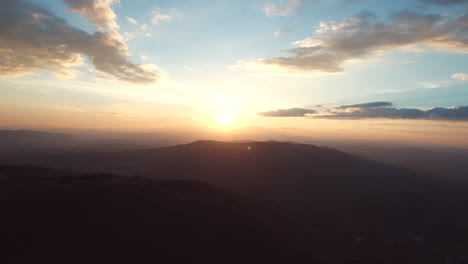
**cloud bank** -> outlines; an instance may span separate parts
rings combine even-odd
[[[411,108],[393,108],[391,102],[372,102],[368,103],[345,105],[331,108],[319,113],[315,110],[298,108],[285,110],[281,110],[261,113],[258,114],[265,117],[274,116],[309,116],[309,118],[324,119],[361,119],[376,118],[399,119],[441,120],[462,121],[468,121],[468,106],[457,106],[446,108],[435,107],[429,110],[423,110]]]
[[[443,108],[434,108],[426,111],[418,109],[404,108],[400,108],[400,109],[388,107],[380,108],[364,108],[359,110],[348,112],[331,112],[324,115],[317,115],[312,118],[341,119],[357,119],[376,118],[399,119],[412,119],[435,120],[453,120],[468,121],[468,106],[455,106],[457,107]]]
[[[391,107],[393,103],[389,102],[369,102],[371,103],[366,103],[347,105],[343,105],[333,108],[334,109],[340,109],[344,110],[351,109],[367,109],[372,108],[387,107]]]
[[[301,117],[306,116],[317,113],[317,111],[310,109],[296,108],[293,108],[289,109],[281,109],[273,111],[263,112],[257,114],[265,117]]]
[[[428,48],[459,53],[468,53],[468,13],[454,18],[450,18],[435,14],[424,14],[406,10],[406,11],[392,13],[388,22],[382,22],[371,12],[363,12],[353,17],[345,19],[341,22],[320,23],[313,36],[293,43],[297,47],[287,50],[290,56],[244,61],[239,62],[231,68],[259,71],[268,71],[281,69],[288,72],[301,73],[337,73],[342,72],[345,63],[354,63],[374,57],[394,49],[403,49],[411,51],[420,51]]]
[[[97,71],[127,82],[142,84],[152,83],[158,80],[158,71],[154,70],[154,65],[147,65],[135,64],[128,60],[128,47],[117,32],[118,26],[115,20],[115,14],[110,7],[113,1],[107,0],[66,0],[71,10],[82,14],[98,29],[107,29],[107,31],[97,31],[91,34],[70,25],[65,21],[36,4],[27,1],[19,0],[12,1],[6,0],[0,0],[0,78],[24,75],[32,73],[37,69],[45,69],[59,76],[73,76],[75,71],[74,66],[83,65],[84,60],[83,56],[87,57]]]

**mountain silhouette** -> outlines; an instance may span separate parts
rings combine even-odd
[[[124,151],[53,154],[31,157],[23,162],[84,173],[99,172],[150,178],[205,182],[235,195],[285,217],[288,224],[282,230],[308,252],[312,252],[320,263],[425,263],[430,260],[461,259],[468,257],[465,253],[468,242],[468,212],[464,209],[468,201],[468,187],[465,182],[433,176],[372,161],[330,148],[289,142],[232,142],[198,141],[193,143],[164,148]],[[265,221],[276,223],[277,217],[267,217]]]
[[[179,180],[157,180],[135,177],[120,177],[109,174],[83,174],[59,171],[48,168],[11,165],[0,167],[0,206],[2,210],[0,221],[0,239],[2,247],[2,263],[29,263],[37,261],[49,263],[189,263],[195,260],[205,263],[237,263],[254,262],[285,263],[289,261],[313,260],[309,253],[299,246],[292,236],[282,231],[287,227],[282,217],[236,196],[205,183]]]

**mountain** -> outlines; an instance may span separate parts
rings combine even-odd
[[[436,174],[442,177],[450,177],[462,179],[466,179],[466,175],[468,175],[468,150],[464,149],[435,147],[400,147],[378,146],[367,146],[359,145],[357,146],[352,146],[340,147],[341,150],[376,161],[410,169],[416,170],[427,173]]]
[[[143,134],[121,133],[75,132],[72,134],[30,130],[0,130],[0,160],[4,163],[13,163],[17,161],[18,157],[32,156],[34,157],[52,153],[56,154],[61,153],[78,153],[112,151],[119,151],[133,149],[150,148],[174,145],[173,141],[160,134]]]
[[[29,263],[38,261],[48,263],[189,263],[195,260],[204,263],[263,263],[285,263],[289,261],[314,261],[310,254],[298,245],[291,235],[285,234],[286,222],[283,217],[229,193],[204,183],[191,181],[155,180],[136,177],[131,178],[105,174],[83,174],[59,171],[48,168],[10,165],[0,167],[0,206],[2,213],[0,220],[0,239],[2,250],[2,263]]]
[[[2,150],[1,154],[5,154],[8,151],[16,151],[20,149],[36,148],[45,147],[50,147],[63,144],[68,141],[72,138],[70,135],[59,133],[46,132],[42,131],[26,130],[0,130],[0,146]]]
[[[29,130],[0,130],[0,159],[9,160],[14,159],[16,156],[28,154],[40,155],[44,153],[47,153],[68,147],[76,140],[73,136],[67,134]]]
[[[462,260],[467,258],[468,230],[468,212],[464,209],[468,201],[468,186],[466,182],[451,178],[444,178],[383,164],[329,148],[288,142],[232,142],[198,141],[190,144],[154,149],[123,151],[41,155],[22,161],[26,163],[35,164],[85,173],[96,171],[132,176],[142,176],[155,179],[202,181],[269,208],[288,219],[287,232],[315,255],[322,263],[353,263],[351,259],[359,259],[354,263],[439,263],[444,259]]]

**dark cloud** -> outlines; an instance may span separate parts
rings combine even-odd
[[[437,14],[424,14],[406,10],[406,11],[392,13],[389,22],[384,22],[378,19],[373,13],[363,12],[353,17],[345,19],[341,22],[321,23],[312,37],[295,42],[296,48],[287,50],[289,56],[239,62],[235,67],[250,70],[269,70],[275,67],[291,72],[315,73],[313,72],[330,73],[342,72],[344,63],[361,61],[393,49],[404,48],[408,50],[418,50],[429,47],[451,52],[468,53],[468,13],[458,17],[447,17]]]
[[[290,109],[281,109],[274,111],[265,112],[259,113],[258,114],[265,117],[302,117],[308,115],[317,113],[316,111],[311,109],[296,108],[292,108]]]
[[[430,110],[426,111],[427,115],[432,119],[454,120],[467,120],[468,122],[468,106],[455,106],[457,107],[445,108],[434,108]]]
[[[159,72],[150,69],[148,65],[135,64],[128,60],[128,48],[116,32],[103,32],[97,31],[91,34],[71,26],[62,19],[33,3],[21,0],[0,0],[0,78],[23,75],[31,73],[38,69],[45,69],[59,75],[71,75],[74,71],[73,66],[83,65],[83,56],[88,57],[97,71],[107,74],[128,82],[145,84],[157,81]]]
[[[393,103],[389,102],[369,102],[371,103],[366,103],[347,105],[342,105],[335,108],[336,109],[341,109],[358,108],[372,108],[387,107],[391,107]]]
[[[428,4],[432,4],[444,6],[455,5],[461,4],[468,3],[468,0],[420,0],[420,1]]]
[[[377,102],[374,103],[350,105],[349,107],[339,107],[330,109],[325,112],[313,116],[313,118],[336,119],[355,119],[378,118],[401,119],[413,119],[436,120],[455,120],[468,121],[468,106],[461,106],[446,108],[434,108],[426,111],[418,109],[404,108],[395,108],[389,107],[393,104],[381,102],[381,104]],[[339,111],[344,110],[346,111]]]
[[[317,115],[313,118],[338,119],[354,119],[377,118],[404,119],[426,119],[424,111],[417,109],[407,109],[385,108],[367,108],[363,109],[349,112],[328,112],[323,115]]]
[[[458,106],[447,108],[436,107],[429,110],[423,110],[411,108],[393,108],[391,102],[372,102],[368,103],[364,103],[348,105],[344,105],[330,108],[320,113],[311,109],[296,108],[288,109],[282,109],[274,111],[259,113],[258,114],[264,117],[305,117],[321,119],[365,119],[376,118],[399,119],[441,120],[468,121],[468,106]]]

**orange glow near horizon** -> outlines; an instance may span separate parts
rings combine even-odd
[[[118,114],[92,113],[65,109],[58,111],[56,109],[29,107],[0,107],[0,112],[6,113],[0,116],[0,123],[5,128],[44,130],[65,129],[70,130],[117,131],[140,132],[151,133],[155,132],[162,133],[189,141],[205,138],[211,138],[219,140],[241,140],[245,139],[268,140],[283,140],[300,141],[312,139],[325,142],[329,140],[350,141],[373,141],[447,145],[459,147],[468,147],[468,122],[424,120],[399,120],[377,119],[349,120],[332,120],[318,119],[273,117],[269,118],[252,115],[248,116],[241,112],[242,108],[228,107],[213,107],[208,111],[199,112],[188,118],[177,118],[173,116],[138,116],[135,112],[132,116],[124,113]]]

